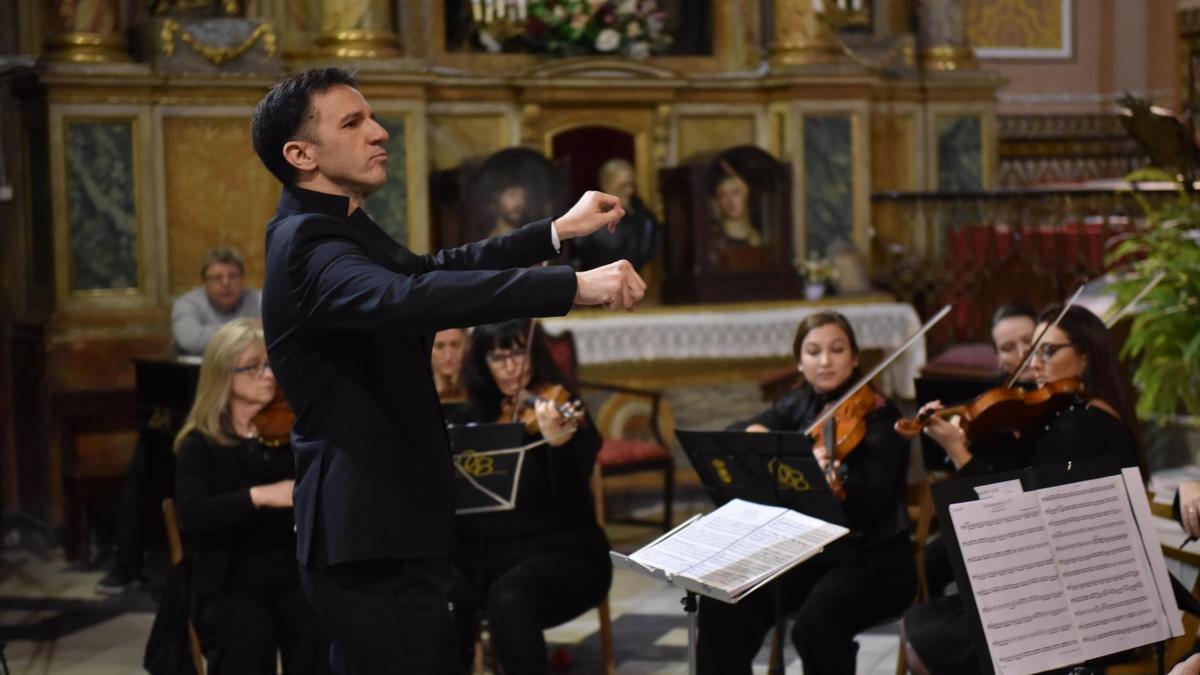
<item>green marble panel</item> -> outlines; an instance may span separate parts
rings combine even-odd
[[[982,121],[978,115],[968,115],[956,116],[947,115],[938,117],[936,126],[938,150],[938,190],[943,191],[976,191],[982,189],[983,184],[982,137]]]
[[[68,219],[72,260],[71,284],[74,291],[132,290],[139,286],[139,263],[137,253],[136,181],[134,163],[134,121],[108,121],[68,122],[65,130],[68,177],[67,184]]]
[[[388,132],[389,138],[386,144],[388,155],[387,169],[388,181],[386,185],[368,199],[366,209],[376,223],[394,239],[404,245],[408,245],[408,199],[406,173],[405,117],[391,118],[380,116],[376,119]]]
[[[805,249],[809,254],[816,252],[824,257],[830,244],[838,240],[852,241],[854,213],[853,202],[853,165],[852,120],[849,114],[834,115],[805,115],[803,122]]]

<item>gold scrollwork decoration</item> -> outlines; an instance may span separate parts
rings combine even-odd
[[[732,484],[732,476],[728,470],[726,462],[722,459],[716,458],[712,460],[712,465],[716,471],[718,477],[724,484]]]
[[[180,41],[189,46],[215,65],[220,66],[245,54],[261,40],[266,56],[274,56],[276,49],[276,34],[271,23],[262,23],[244,40],[238,45],[226,47],[207,45],[201,42],[193,35],[188,32],[174,19],[167,19],[162,23],[161,38],[163,55],[169,58],[175,53],[175,35],[179,36]]]
[[[467,473],[477,478],[488,476],[495,473],[495,467],[494,458],[487,456],[478,454],[469,450],[462,453],[458,460],[459,466]]]
[[[774,459],[768,463],[768,469],[772,474],[777,475],[780,489],[790,490],[798,492],[804,492],[811,491],[812,487],[805,477],[802,472],[786,464],[780,463],[778,460]]]

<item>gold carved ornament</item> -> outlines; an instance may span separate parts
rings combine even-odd
[[[267,56],[274,56],[276,49],[276,35],[271,23],[262,23],[244,40],[239,45],[224,47],[208,45],[201,42],[193,35],[184,30],[175,19],[167,19],[163,22],[161,34],[162,53],[170,59],[175,50],[174,38],[177,33],[180,40],[215,65],[219,66],[238,58],[250,50],[261,39],[264,51]]]

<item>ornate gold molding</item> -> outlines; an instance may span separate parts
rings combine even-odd
[[[277,39],[273,26],[269,23],[262,23],[238,45],[224,47],[206,44],[187,31],[174,19],[167,19],[163,21],[160,37],[162,44],[161,50],[165,57],[171,57],[175,51],[175,36],[213,64],[219,66],[238,58],[250,50],[261,40],[264,51],[268,57],[275,55]]]
[[[90,33],[69,33],[52,35],[45,42],[50,60],[80,63],[96,63],[127,62],[131,60],[127,50],[127,42],[121,35]]]
[[[921,61],[925,69],[937,71],[954,71],[975,69],[977,65],[971,48],[966,46],[946,45],[936,45],[931,47],[921,50]]]
[[[811,0],[776,0],[773,4],[773,33],[769,58],[771,66],[782,67],[834,63],[842,58],[842,48],[831,28],[813,6]]]
[[[351,29],[324,33],[317,37],[316,42],[319,48],[319,55],[329,57],[351,59],[369,59],[395,57],[399,55],[396,45],[395,35],[389,31]]]

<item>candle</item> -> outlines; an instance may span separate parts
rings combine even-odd
[[[478,24],[482,21],[483,17],[482,8],[482,0],[471,0],[472,17],[474,22]]]
[[[517,7],[518,19],[523,22],[527,19],[527,0],[517,0]]]
[[[484,20],[485,24],[492,24],[494,17],[494,0],[484,0]]]
[[[496,7],[496,14],[498,20],[505,18],[507,1],[505,0],[497,0]]]

